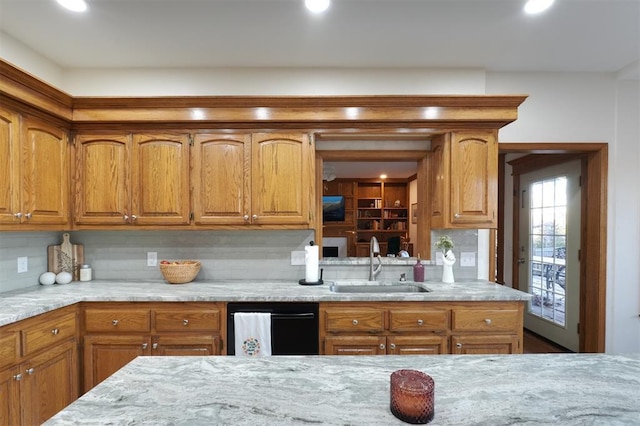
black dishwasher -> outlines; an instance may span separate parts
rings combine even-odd
[[[319,355],[319,324],[318,313],[319,309],[317,303],[277,302],[238,302],[227,304],[227,355],[235,355],[234,322],[234,313],[239,312],[265,312],[271,314],[271,333],[272,355]]]

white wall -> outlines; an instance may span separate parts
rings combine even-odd
[[[530,93],[529,97],[519,110],[519,119],[500,131],[501,142],[604,142],[609,143],[608,210],[606,334],[606,351],[614,353],[640,352],[640,271],[638,267],[640,256],[640,200],[637,188],[640,178],[639,160],[640,156],[639,107],[640,93],[638,80],[621,81],[609,74],[538,74],[524,73],[516,74],[495,73],[487,75],[487,93]],[[505,248],[505,260],[510,263],[511,255],[509,244]],[[506,200],[507,209],[510,213],[510,200]],[[505,232],[511,233],[510,227],[506,227]],[[510,217],[504,222],[512,223]]]
[[[482,70],[362,69],[311,69],[125,70],[64,70],[61,78],[56,75],[55,68],[46,58],[37,58],[25,47],[21,53],[19,43],[6,44],[4,37],[0,47],[0,56],[75,96],[215,95],[382,94],[530,94],[520,109],[518,120],[500,131],[500,140],[512,142],[608,142],[610,148],[609,170],[607,294],[607,334],[606,351],[611,352],[640,352],[640,270],[638,266],[640,206],[636,186],[640,179],[638,144],[639,89],[637,81],[619,81],[611,74],[486,73]]]

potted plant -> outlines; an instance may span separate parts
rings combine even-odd
[[[454,283],[453,269],[453,265],[456,260],[455,256],[452,250],[454,248],[454,244],[450,236],[446,235],[438,238],[434,246],[443,253],[443,273],[442,282],[447,283]]]

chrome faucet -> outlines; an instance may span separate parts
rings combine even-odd
[[[369,281],[374,281],[380,273],[382,268],[382,264],[379,245],[377,238],[374,236],[372,236],[370,242],[370,268]],[[374,254],[378,261],[378,266],[374,269]]]

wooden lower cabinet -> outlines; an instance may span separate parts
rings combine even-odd
[[[333,355],[420,355],[443,354],[507,354],[522,353],[523,311],[523,302],[352,302],[321,303],[320,312],[320,345],[322,354]]]
[[[222,326],[224,319],[224,304],[210,303],[101,303],[84,304],[83,313],[85,332],[83,343],[83,375],[84,393],[111,375],[138,356],[190,356],[219,355],[223,348],[220,330],[227,328]]]
[[[78,396],[79,382],[78,378],[79,366],[78,360],[76,307],[74,306],[21,321],[0,329],[0,425],[28,425],[41,424],[75,400]]]

